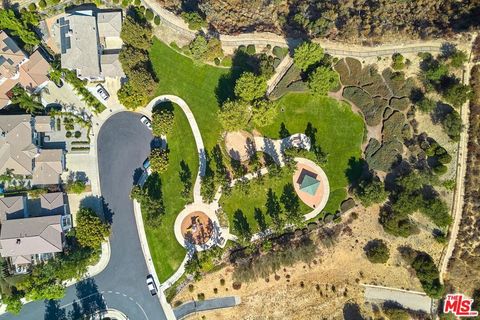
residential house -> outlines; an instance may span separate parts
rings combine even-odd
[[[48,193],[40,196],[40,204],[41,210],[36,216],[31,216],[27,207],[27,198],[21,196],[0,198],[0,217],[1,221],[0,240],[0,255],[8,260],[9,265],[14,273],[23,273],[28,272],[30,265],[51,259],[58,253],[63,251],[65,244],[65,232],[71,228],[71,216],[66,214],[63,192],[58,192],[54,193]]]
[[[30,115],[0,115],[0,174],[5,173],[9,168],[15,174],[26,176],[32,176],[32,185],[45,185],[58,184],[60,181],[60,176],[64,170],[65,166],[65,160],[64,151],[60,149],[42,149],[37,146],[39,142],[38,135],[33,126],[34,121]],[[45,122],[45,118],[40,118],[40,123]],[[40,129],[48,129],[43,124]]]
[[[118,59],[119,52],[122,46],[122,42],[120,35],[122,24],[122,11],[107,11],[79,10],[70,12],[59,18],[52,28],[52,32],[56,39],[61,52],[61,59],[62,67],[75,70],[79,78],[90,80],[101,80],[107,77],[125,77]]]
[[[11,91],[13,87],[19,84],[32,93],[38,92],[47,84],[48,80],[47,76],[50,68],[49,64],[37,49],[31,56],[27,56],[19,47],[4,31],[0,31],[0,108],[4,107],[10,103],[11,95]]]

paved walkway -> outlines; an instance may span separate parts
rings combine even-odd
[[[293,58],[289,55],[287,55],[280,63],[275,70],[275,74],[267,81],[267,86],[266,95],[269,96],[292,65],[293,63]]]
[[[433,300],[424,293],[423,292],[409,291],[395,288],[371,285],[364,284],[365,290],[364,295],[366,300],[373,301],[393,301],[398,303],[408,309],[415,310],[423,311],[427,313],[431,313],[432,303]]]
[[[240,297],[234,296],[230,296],[232,297],[227,297],[212,299],[201,301],[193,301],[185,303],[174,309],[175,316],[180,320],[185,318],[189,315],[193,313],[217,309],[232,307],[237,305],[241,303]]]
[[[199,168],[195,182],[193,190],[194,200],[195,203],[203,203],[203,201],[200,190],[201,190],[201,177],[205,175],[206,163],[205,149],[202,137],[197,123],[194,116],[189,107],[185,101],[179,97],[174,95],[161,95],[151,100],[150,102],[141,112],[145,113],[151,116],[152,111],[153,107],[159,103],[166,101],[170,101],[178,105],[182,110],[186,116],[193,133],[199,157]]]

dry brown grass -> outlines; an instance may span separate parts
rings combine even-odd
[[[190,293],[187,286],[173,301],[189,301],[199,293],[204,293],[206,299],[224,296],[240,296],[243,302],[237,307],[209,312],[196,315],[191,319],[200,319],[201,315],[206,315],[206,319],[322,319],[343,319],[342,310],[345,303],[350,301],[361,306],[362,312],[367,315],[371,314],[371,306],[364,301],[362,283],[382,285],[421,291],[421,285],[415,276],[403,263],[396,249],[399,245],[408,245],[418,250],[426,251],[438,262],[443,247],[435,242],[429,232],[422,230],[419,234],[406,239],[393,237],[386,234],[378,222],[379,207],[374,207],[367,210],[363,209],[358,211],[359,218],[348,223],[344,223],[343,230],[336,244],[331,248],[319,247],[320,252],[311,266],[300,263],[291,268],[286,268],[268,278],[249,283],[243,283],[238,291],[232,288],[233,267],[229,266],[206,276],[199,282],[194,284],[194,291]],[[367,260],[363,249],[367,242],[374,238],[380,238],[386,241],[390,249],[390,258],[386,265],[374,265]],[[225,279],[225,285],[221,286],[220,279]],[[219,291],[214,294],[214,287]]]

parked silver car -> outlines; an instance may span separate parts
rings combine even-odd
[[[156,295],[158,290],[155,282],[152,275],[150,274],[146,277],[146,281],[147,287],[149,290],[152,296]]]
[[[145,125],[149,130],[152,130],[152,127],[150,119],[145,116],[142,116],[140,119],[141,123]]]

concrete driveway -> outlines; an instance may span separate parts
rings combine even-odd
[[[147,270],[139,240],[133,213],[133,204],[129,198],[129,194],[132,187],[135,170],[141,167],[142,163],[149,153],[152,134],[139,120],[141,115],[136,113],[128,112],[121,112],[114,115],[102,126],[98,138],[98,155],[101,191],[107,207],[106,214],[110,212],[112,223],[111,250],[111,258],[107,267],[102,273],[68,288],[65,298],[59,301],[36,302],[28,303],[17,317],[7,314],[1,315],[0,319],[47,320],[59,319],[64,320],[79,319],[81,314],[87,314],[107,307],[117,309],[124,313],[132,320],[142,320],[165,319],[165,315],[157,298],[151,296],[146,287],[145,281]]]

